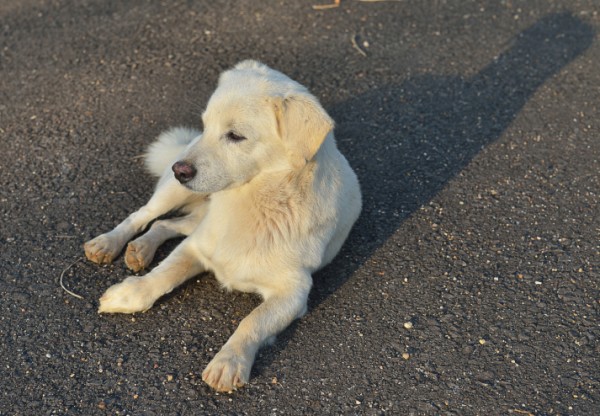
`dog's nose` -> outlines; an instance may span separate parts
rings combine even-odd
[[[174,173],[177,180],[182,184],[188,182],[195,177],[197,171],[195,167],[191,164],[185,161],[178,161],[172,165],[172,169]]]

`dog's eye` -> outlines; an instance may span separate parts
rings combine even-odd
[[[226,134],[227,139],[234,142],[240,142],[247,139],[246,138],[246,137],[239,135],[232,131],[231,131]]]

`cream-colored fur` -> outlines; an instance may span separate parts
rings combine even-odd
[[[97,263],[109,263],[120,253],[126,243],[157,217],[173,210],[180,210],[184,216],[154,222],[148,231],[127,245],[124,262],[135,272],[149,266],[157,247],[169,238],[187,236],[166,259],[145,276],[133,276],[109,288],[100,300],[99,313],[133,313],[148,310],[156,300],[193,276],[211,270],[224,288],[257,293],[265,300],[242,321],[237,329],[203,372],[203,380],[218,391],[229,391],[247,383],[257,349],[305,313],[308,294],[312,284],[311,274],[331,261],[340,249],[361,209],[361,194],[356,176],[336,146],[332,130],[333,122],[316,99],[304,87],[280,73],[254,61],[244,61],[221,75],[218,86],[203,115],[204,133],[180,128],[163,133],[150,148],[146,159],[150,171],[161,175],[155,193],[144,207],[132,214],[113,230],[85,243],[86,257]],[[179,183],[170,168],[176,160],[194,167],[195,176]]]

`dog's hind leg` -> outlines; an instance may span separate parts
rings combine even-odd
[[[155,221],[147,232],[128,244],[125,254],[125,262],[128,268],[135,272],[137,272],[147,267],[151,262],[158,247],[168,240],[176,237],[189,236],[200,222],[205,214],[206,208],[202,206],[187,216]]]
[[[99,264],[109,264],[121,251],[126,243],[134,236],[143,230],[147,224],[159,216],[181,207],[187,203],[192,199],[204,197],[194,193],[180,184],[171,173],[170,177],[162,177],[155,192],[147,204],[132,214],[111,231],[101,235],[85,243],[84,248],[86,256],[89,260]]]

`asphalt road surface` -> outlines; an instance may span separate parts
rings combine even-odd
[[[213,414],[282,415],[324,414],[395,415],[600,415],[600,108],[599,1],[342,1],[339,8],[314,10],[319,1],[208,1],[2,0],[0,8],[0,415],[72,414],[189,415]],[[106,288],[129,275],[121,258],[102,268],[83,260],[82,242],[111,228],[146,201],[155,186],[138,157],[161,130],[174,125],[199,126],[201,112],[222,70],[247,57],[261,60],[307,85],[336,120],[338,144],[358,173],[364,194],[364,211],[337,260],[316,275],[307,315],[281,334],[275,344],[260,351],[248,385],[234,394],[216,394],[201,381],[201,371],[244,317],[260,302],[254,295],[224,292],[210,275],[202,275],[167,296],[145,314],[98,316],[98,298]],[[175,241],[160,250],[156,264],[176,245]],[[58,282],[65,268],[63,284],[84,299],[69,295]]]

